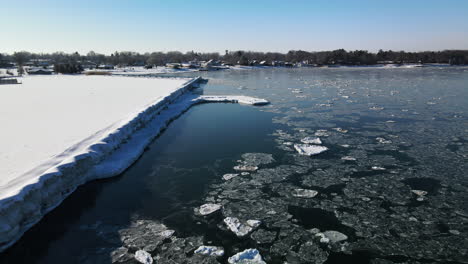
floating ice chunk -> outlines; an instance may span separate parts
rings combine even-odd
[[[328,150],[328,148],[323,146],[312,145],[304,144],[295,144],[294,147],[299,154],[304,155],[310,156],[319,154],[327,150]]]
[[[334,130],[341,133],[347,133],[348,131],[348,130],[340,128],[341,127],[336,127],[338,128],[331,128]]]
[[[137,250],[135,254],[135,259],[139,262],[145,264],[152,264],[153,262],[152,255],[147,252],[143,250]]]
[[[391,144],[392,142],[391,140],[387,140],[387,139],[381,137],[377,137],[376,140],[379,142],[377,143],[386,144]]]
[[[222,247],[210,246],[204,246],[204,245],[199,247],[193,252],[196,254],[198,254],[208,256],[212,256],[219,257],[224,255],[224,250]]]
[[[224,181],[225,179],[226,181],[238,176],[240,174],[224,174],[223,177]]]
[[[199,209],[199,213],[202,215],[207,215],[219,210],[222,206],[220,204],[216,204],[208,203],[207,204],[203,204]]]
[[[356,161],[356,158],[355,158],[351,156],[344,156],[340,159],[342,160],[349,161]]]
[[[247,249],[237,254],[236,254],[228,259],[228,263],[233,264],[267,264],[263,260],[258,250],[256,249]]]
[[[306,137],[302,139],[301,142],[307,144],[322,144],[322,140],[321,142],[320,138],[316,137],[315,138],[311,137]]]
[[[239,166],[234,166],[234,170],[241,171],[255,171],[259,168],[257,166],[241,165],[237,165]]]
[[[320,129],[322,130],[318,130],[315,132],[315,136],[322,137],[326,137],[330,135],[326,132],[329,132],[326,130]]]
[[[292,194],[294,197],[307,198],[311,198],[315,197],[318,193],[318,192],[314,190],[304,189],[294,189],[292,193]]]
[[[383,110],[385,108],[383,107],[373,106],[369,108],[370,110],[379,111]]]
[[[233,217],[228,217],[224,219],[225,223],[230,230],[235,233],[238,237],[242,237],[248,234],[256,228],[261,224],[261,221],[257,220],[248,220],[244,223],[240,223],[242,222],[237,218]]]
[[[176,232],[173,230],[164,230],[166,231],[161,231],[163,232],[159,233],[162,238],[168,238],[172,237],[172,235]]]
[[[327,231],[323,232],[324,236],[332,243],[335,243],[344,241],[348,239],[348,237],[344,234],[337,231],[329,230],[331,231]]]
[[[412,193],[417,194],[415,195],[422,197],[420,196],[424,196],[428,194],[427,191],[421,190],[411,190]]]

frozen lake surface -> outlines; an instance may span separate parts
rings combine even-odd
[[[341,68],[337,69],[274,69],[197,73],[210,80],[204,88],[206,94],[240,94],[268,99],[273,104],[257,108],[229,104],[196,106],[171,124],[163,134],[151,144],[141,158],[119,177],[90,183],[81,187],[21,238],[16,244],[0,255],[0,263],[135,263],[134,255],[140,250],[146,251],[159,263],[227,263],[242,255],[271,263],[424,263],[467,263],[468,211],[466,200],[468,196],[467,161],[468,123],[468,69],[461,67],[440,68],[386,69]],[[307,144],[327,147],[327,151],[310,157],[297,153],[294,144]],[[226,224],[226,219],[238,219],[238,228],[247,234],[240,237]],[[203,204],[220,205],[220,209],[205,215],[198,213]],[[217,247],[214,256],[193,253],[201,246]],[[192,78],[195,73],[177,74]],[[223,178],[227,173],[237,176]]]

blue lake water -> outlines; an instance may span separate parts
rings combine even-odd
[[[88,183],[80,188],[30,230],[12,247],[0,255],[0,263],[136,263],[131,254],[144,245],[159,263],[227,263],[228,257],[248,248],[257,248],[267,263],[408,263],[468,263],[468,205],[467,149],[468,135],[468,69],[462,67],[394,69],[359,68],[315,69],[263,69],[189,73],[182,76],[201,75],[210,80],[203,88],[204,94],[243,94],[267,99],[273,103],[262,108],[232,104],[209,104],[196,106],[172,123],[166,131],[150,145],[142,157],[119,177]],[[299,155],[292,147],[306,137],[319,137],[328,151],[313,157]],[[222,222],[225,217],[238,217],[241,221],[260,220],[262,224],[246,236],[239,238]],[[192,252],[200,245],[211,245],[225,248],[225,256],[217,258],[196,255]],[[232,167],[244,163],[259,166],[258,170],[226,181],[221,178],[225,173],[238,173]],[[193,211],[206,202],[223,205],[223,209],[208,216],[200,216]],[[320,240],[324,231],[336,231],[348,238],[337,242]],[[311,190],[319,192],[315,197],[300,197],[297,190]],[[160,236],[160,229],[175,231],[170,237]],[[271,156],[275,161],[256,162]]]

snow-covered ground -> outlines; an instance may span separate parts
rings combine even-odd
[[[55,75],[44,77],[25,77],[21,85],[2,85],[0,91],[0,121],[2,125],[0,144],[0,251],[11,245],[28,229],[62,201],[80,185],[92,180],[118,175],[135,161],[142,153],[147,145],[166,128],[168,124],[182,114],[193,105],[212,102],[229,102],[256,105],[267,104],[266,100],[242,96],[200,96],[190,92],[191,88],[197,86],[200,78],[186,79],[169,79],[99,76],[71,76]]]
[[[57,76],[22,78],[22,85],[1,85],[0,90],[0,121],[2,125],[0,141],[0,199],[12,194],[4,188],[13,180],[28,171],[39,170],[38,166],[62,153],[66,149],[88,137],[104,133],[114,125],[136,111],[140,111],[156,101],[161,99],[178,89],[188,79],[155,79],[120,77],[90,76]]]

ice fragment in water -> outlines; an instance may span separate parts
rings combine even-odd
[[[322,140],[321,142],[320,138],[316,137],[315,138],[311,137],[306,137],[302,139],[301,142],[307,144],[322,144]]]
[[[412,190],[410,191],[418,196],[423,196],[427,195],[427,191],[421,190]]]
[[[221,207],[222,206],[218,204],[206,203],[208,204],[203,204],[199,209],[199,213],[202,215],[207,215],[219,210]]]
[[[304,155],[310,156],[319,154],[327,150],[328,150],[328,148],[323,146],[312,145],[304,144],[295,144],[294,147],[299,154]]]
[[[234,167],[234,170],[241,171],[255,171],[259,168],[256,166],[243,165],[239,165]]]
[[[204,245],[199,247],[193,252],[196,254],[219,257],[224,255],[224,250],[222,247],[210,246],[204,246]]]
[[[315,136],[321,137],[325,137],[329,136],[329,133],[328,135],[327,130],[318,130],[315,132]]]
[[[224,174],[223,177],[224,181],[225,179],[226,181],[231,179],[239,175],[240,174]]]
[[[247,249],[242,252],[236,254],[228,259],[228,263],[233,264],[267,264],[263,260],[258,250],[256,249]]]
[[[335,243],[347,240],[348,238],[345,234],[341,233],[340,232],[331,230],[332,231],[327,231],[323,232],[326,238],[327,238],[333,243]]]
[[[237,218],[233,217],[228,217],[223,220],[229,229],[230,230],[235,233],[238,237],[242,237],[246,235],[252,231],[256,228],[261,224],[261,221],[255,220],[248,220],[244,223],[240,223],[242,222]]]
[[[315,197],[318,193],[318,192],[314,190],[304,189],[295,189],[294,191],[293,189],[292,195],[296,197],[305,198],[311,198]]]
[[[135,254],[135,259],[139,262],[145,264],[152,264],[153,262],[153,260],[150,254],[147,252],[143,250],[137,250]]]

